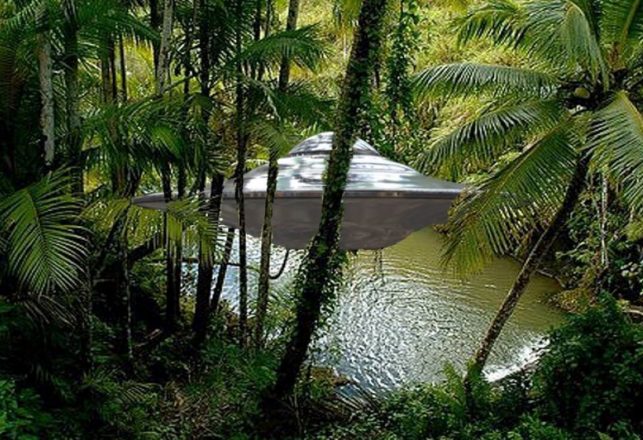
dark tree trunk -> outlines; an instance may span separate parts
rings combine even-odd
[[[195,342],[198,346],[205,338],[211,309],[210,305],[210,301],[213,273],[213,267],[212,256],[203,255],[205,251],[201,248],[199,254],[199,264],[197,282],[195,309],[193,323],[193,329],[195,333]],[[214,229],[218,231],[218,222],[220,214],[221,198],[224,180],[222,175],[216,174],[213,178],[211,184],[211,194],[208,206],[208,219],[214,225]]]
[[[230,228],[227,233],[224,247],[224,251],[220,265],[215,285],[210,303],[210,309],[212,314],[216,314],[224,285],[227,269],[231,256],[235,233],[234,229]]]
[[[268,175],[267,178],[267,189],[264,210],[264,219],[262,228],[261,243],[261,252],[259,274],[258,290],[254,341],[256,347],[261,347],[263,343],[264,326],[269,300],[271,248],[272,244],[272,220],[274,201],[276,191],[278,172],[277,152],[270,152]]]
[[[116,55],[115,42],[113,37],[110,37],[108,41],[108,56],[110,68],[110,79],[111,95],[115,103],[118,99],[118,83],[116,69]]]
[[[180,316],[180,290],[177,290],[177,285],[181,285],[177,281],[177,269],[176,271],[177,261],[180,261],[180,255],[177,255],[177,245],[170,239],[168,228],[168,213],[164,215],[164,237],[166,253],[165,257],[166,261],[166,305],[165,309],[166,325],[166,331],[171,333],[176,330]],[[172,201],[171,178],[169,165],[166,165],[161,172],[162,183],[163,191],[166,202]],[[180,262],[178,265],[180,271]]]
[[[211,311],[211,295],[213,272],[213,264],[211,256],[205,255],[204,248],[199,249],[199,261],[195,310],[193,322],[194,342],[197,346],[205,340]],[[198,12],[195,18],[199,19],[199,35],[200,71],[199,78],[201,95],[210,98],[210,68],[209,47],[210,35],[208,31],[207,12],[205,6],[205,0],[199,0]],[[216,172],[212,177],[210,196],[208,203],[208,215],[209,221],[213,222],[217,234],[222,190],[224,177]],[[202,118],[205,132],[204,139],[209,139],[207,126],[211,112],[202,107]],[[202,188],[204,187],[207,168],[204,166],[201,172]]]
[[[128,98],[127,76],[125,51],[123,39],[122,34],[119,38],[119,61],[121,81],[121,98],[123,103],[127,102]]]
[[[497,313],[474,356],[466,382],[468,383],[471,374],[477,375],[481,373],[493,347],[504,326],[512,314],[520,298],[525,291],[531,277],[538,268],[543,258],[547,254],[557,235],[573,210],[584,187],[587,173],[588,163],[587,158],[583,158],[578,161],[577,167],[568,187],[563,203],[551,223],[537,240],[524,263],[504,301]]]
[[[74,0],[65,0],[63,4],[65,19],[63,30],[64,40],[65,90],[68,139],[68,162],[71,167],[73,192],[78,195],[82,195],[84,191],[83,184],[83,168],[81,148],[82,148],[81,127],[79,108],[78,71],[79,67],[78,52],[78,27]]]
[[[387,0],[365,0],[362,6],[351,55],[348,65],[339,104],[334,138],[325,180],[322,207],[322,216],[318,232],[309,246],[306,257],[300,269],[298,285],[299,295],[297,307],[297,320],[278,369],[276,382],[262,403],[264,413],[270,413],[276,403],[292,393],[314,331],[318,322],[323,304],[327,304],[333,296],[336,279],[344,255],[339,249],[339,231],[343,214],[342,199],[352,156],[352,146],[355,140],[355,129],[358,125],[362,105],[369,93],[373,66],[381,43],[381,31]]]
[[[159,0],[150,0],[150,27],[153,29],[158,31],[160,29],[161,21],[161,17],[159,13]],[[153,57],[153,61],[155,73],[156,77],[158,74],[159,44],[158,41],[152,41]]]
[[[245,104],[244,89],[242,81],[242,67],[241,62],[237,60],[236,71],[236,108],[237,150],[236,187],[235,196],[238,209],[239,231],[239,321],[240,344],[244,345],[246,341],[247,331],[248,304],[247,281],[246,227],[245,222],[245,205],[243,189],[246,160],[246,148],[247,140],[245,130]],[[237,55],[241,54],[242,44],[242,10],[243,0],[236,0],[236,29],[235,42]]]
[[[290,0],[286,26],[286,31],[291,31],[296,30],[299,11],[299,6],[300,0]],[[290,76],[290,61],[288,57],[283,57],[281,61],[278,83],[279,90],[283,91],[287,87]]]
[[[201,94],[205,97],[210,97],[210,56],[209,52],[210,48],[210,35],[208,28],[207,11],[205,5],[205,0],[198,0],[201,2],[199,10],[200,10],[199,19],[199,44],[200,66],[200,82]],[[208,117],[207,112],[204,112],[204,122],[207,123]]]

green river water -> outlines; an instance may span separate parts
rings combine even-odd
[[[446,363],[461,368],[474,351],[519,269],[518,263],[509,259],[498,259],[483,272],[464,280],[440,266],[441,235],[428,228],[413,234],[397,245],[379,252],[363,252],[351,257],[345,272],[345,280],[333,313],[315,344],[314,356],[316,362],[329,365],[362,387],[373,391],[384,390],[419,382],[441,380]],[[562,320],[562,313],[546,304],[544,297],[560,288],[554,280],[537,275],[532,280],[516,311],[505,328],[490,358],[486,372],[490,379],[496,379],[518,368],[534,358],[536,350],[543,345],[546,331]],[[233,268],[228,274],[224,297],[235,303],[237,273]],[[277,285],[286,285],[296,269],[297,258],[292,258]],[[251,264],[258,264],[258,243],[251,239],[249,250]],[[277,271],[283,252],[277,251],[273,260],[273,272]]]

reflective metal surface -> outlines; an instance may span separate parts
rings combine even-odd
[[[425,176],[407,166],[394,162],[379,155],[374,148],[362,140],[358,140],[353,147],[354,154],[349,171],[345,197],[421,198],[446,199],[454,199],[462,190],[462,185]],[[279,171],[276,197],[320,197],[323,191],[323,177],[332,144],[332,133],[323,133],[307,139],[294,148],[287,156],[279,160]],[[264,198],[266,189],[268,166],[264,165],[249,172],[244,176],[244,194],[246,198]],[[234,183],[231,178],[225,185],[224,196],[234,197]]]
[[[384,158],[371,146],[362,140],[358,140],[353,147],[354,153],[349,171],[344,197],[344,214],[341,233],[340,247],[348,250],[385,248],[400,241],[412,232],[430,224],[445,223],[452,202],[462,191],[462,185],[425,176],[409,167]],[[285,157],[278,161],[279,169],[273,214],[273,240],[275,244],[291,249],[304,249],[318,230],[321,214],[324,174],[332,145],[333,132],[325,132],[307,139],[299,144]],[[244,192],[246,211],[246,228],[249,235],[260,236],[263,222],[268,170],[268,166],[264,165],[244,174]],[[229,178],[224,184],[221,214],[223,223],[233,228],[238,228],[238,216],[235,198],[235,181]],[[135,204],[154,209],[165,209],[163,194],[152,194],[134,199]]]

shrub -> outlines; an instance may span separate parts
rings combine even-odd
[[[24,389],[20,390],[16,388],[15,382],[0,377],[0,438],[27,440],[42,438],[41,434],[45,432],[51,424],[52,420],[50,415],[42,410],[40,400],[35,392],[31,389]]]
[[[552,333],[550,347],[542,359],[534,377],[534,394],[538,401],[539,410],[545,418],[560,426],[581,433],[605,432],[618,421],[627,423],[634,427],[640,426],[641,416],[636,406],[643,398],[643,330],[632,324],[620,309],[616,301],[606,295],[600,301],[600,305],[592,308],[583,314],[572,317],[567,323]]]

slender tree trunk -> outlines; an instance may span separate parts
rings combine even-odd
[[[106,280],[107,289],[106,293],[109,299],[110,311],[109,315],[115,325],[116,331],[115,345],[117,353],[121,356],[127,368],[131,367],[133,362],[131,322],[131,297],[129,275],[127,240],[127,233],[126,228],[128,208],[117,217],[105,243],[106,250],[104,254],[103,268],[98,272],[98,278]],[[116,194],[122,197],[128,197],[132,195],[124,191]]]
[[[195,333],[194,342],[197,346],[205,340],[210,316],[212,311],[211,300],[211,293],[213,277],[213,261],[200,246],[199,255],[199,264],[197,280],[197,288],[195,310],[193,324],[193,329]],[[200,70],[199,77],[201,96],[210,98],[210,66],[209,49],[210,35],[208,31],[208,25],[205,4],[205,0],[199,0],[199,13],[195,15],[199,22],[199,36]],[[210,198],[208,202],[208,217],[217,232],[219,219],[224,176],[216,173],[212,177],[210,192]],[[201,108],[204,128],[204,138],[208,145],[209,133],[208,125],[210,114],[209,109]],[[201,172],[202,188],[205,184],[205,176],[208,168],[204,165]]]
[[[578,161],[577,167],[568,187],[561,207],[550,224],[537,240],[524,263],[504,301],[497,313],[474,356],[466,382],[468,384],[471,375],[479,375],[482,371],[495,342],[500,334],[504,326],[512,314],[520,298],[525,291],[531,277],[538,268],[543,258],[549,250],[559,232],[572,212],[585,185],[588,163],[588,158],[583,158]]]
[[[290,0],[286,26],[286,31],[292,31],[296,30],[299,11],[300,0]],[[287,87],[290,76],[290,59],[284,56],[281,61],[278,83],[279,90],[283,91]]]
[[[201,2],[199,10],[200,11],[199,36],[200,73],[199,77],[200,79],[201,94],[205,97],[210,97],[210,92],[211,88],[210,83],[210,33],[208,29],[208,20],[207,11],[205,5],[205,0],[198,0]],[[204,111],[204,121],[207,125],[209,114]]]
[[[220,265],[215,285],[210,303],[210,309],[212,314],[216,314],[224,285],[227,269],[231,256],[235,232],[234,228],[229,228],[227,233],[224,247],[224,251]]]
[[[266,36],[270,35],[274,11],[274,0],[266,0],[266,11],[264,27],[264,35]]]
[[[243,187],[246,162],[246,148],[247,140],[245,130],[245,109],[242,65],[239,59],[236,64],[236,124],[237,150],[236,185],[235,197],[238,209],[239,231],[239,327],[241,345],[245,345],[247,332],[248,301],[247,284],[247,264],[246,241],[245,206]],[[235,43],[237,56],[241,53],[242,43],[242,10],[243,0],[236,0],[236,28]]]
[[[121,351],[124,355],[126,364],[126,369],[130,371],[133,367],[132,325],[131,291],[130,287],[127,244],[127,229],[123,227],[123,236],[119,238],[119,250],[118,257],[121,267],[119,273],[121,277],[118,284],[119,290],[122,296],[121,301],[123,308],[121,315],[123,319],[121,325],[122,334],[120,339],[122,344]]]
[[[261,347],[263,343],[264,324],[269,302],[270,277],[269,273],[270,267],[272,240],[272,222],[273,208],[278,176],[278,156],[276,152],[270,152],[269,159],[269,168],[267,180],[267,188],[262,229],[261,242],[261,254],[257,303],[255,334],[255,347]],[[289,79],[289,69],[290,61],[287,57],[283,57],[281,63],[278,87],[281,92],[285,91],[287,87]],[[295,30],[297,21],[299,5],[299,0],[290,0],[289,9],[286,30]],[[268,5],[266,10],[270,10],[270,5]]]
[[[159,0],[150,0],[150,27],[153,29],[158,31],[161,25],[161,17],[159,13]],[[159,57],[159,44],[157,41],[153,41],[152,45],[153,53],[153,63],[154,65],[155,77],[159,76],[158,75]]]
[[[176,330],[180,316],[180,264],[181,258],[180,247],[169,238],[167,213],[165,215],[166,267],[166,331],[171,333]],[[166,81],[169,71],[169,55],[173,26],[173,12],[174,4],[173,0],[164,0],[163,4],[161,36],[158,52],[158,59],[156,65],[156,94],[161,97],[165,91]],[[162,178],[163,190],[166,201],[170,201],[172,197],[170,169],[168,164],[162,171]],[[152,6],[158,5],[154,2]]]
[[[50,31],[43,29],[37,33],[37,47],[39,70],[39,77],[41,101],[41,110],[40,121],[44,142],[44,161],[47,169],[51,168],[54,162],[55,150],[55,132],[54,109],[53,74],[53,64],[51,52]],[[42,14],[46,16],[48,12],[43,9]]]
[[[196,298],[195,309],[193,323],[193,329],[195,333],[195,342],[197,345],[205,339],[211,308],[210,301],[213,273],[213,266],[212,257],[204,254],[204,249],[200,247],[199,256],[199,265],[197,281]],[[210,190],[211,194],[208,204],[208,219],[213,224],[215,231],[218,231],[218,226],[220,213],[221,199],[224,178],[218,174],[213,177]]]
[[[121,98],[124,103],[128,101],[127,73],[126,64],[126,58],[124,44],[122,34],[119,38],[119,61],[121,81]]]
[[[78,27],[74,0],[64,0],[63,5],[65,20],[63,31],[64,43],[65,87],[66,109],[68,137],[68,161],[72,169],[72,191],[79,196],[84,193],[82,153],[81,123],[79,109],[78,72],[79,67],[78,52]]]
[[[173,26],[174,0],[164,0],[164,4],[161,37],[158,58],[158,65],[156,79],[156,84],[157,94],[161,95],[165,92],[166,83],[169,73],[169,53],[172,35]]]
[[[114,102],[118,102],[118,82],[116,68],[116,52],[115,41],[113,36],[111,36],[108,41],[108,56],[110,68],[110,79],[111,95],[113,96]]]
[[[267,180],[267,188],[264,211],[264,220],[262,228],[261,243],[261,254],[259,276],[256,318],[255,335],[255,346],[260,348],[263,344],[263,338],[265,318],[267,311],[269,300],[271,250],[272,240],[272,220],[278,173],[278,167],[277,152],[270,152],[269,166]]]
[[[319,230],[308,249],[306,257],[300,269],[298,284],[299,293],[296,323],[277,371],[277,381],[261,403],[265,414],[274,411],[275,400],[279,401],[292,393],[314,331],[319,320],[323,303],[327,304],[333,298],[336,279],[344,255],[339,249],[339,233],[343,211],[342,199],[352,156],[352,148],[363,102],[367,101],[375,62],[381,42],[381,31],[387,0],[365,0],[362,5],[351,55],[347,69],[339,105],[334,138],[325,180],[322,207],[322,215]]]
[[[180,316],[180,291],[177,286],[180,288],[180,280],[177,284],[177,273],[176,266],[181,257],[178,253],[176,244],[171,238],[168,229],[168,213],[164,215],[164,236],[166,255],[166,307],[165,311],[166,325],[166,331],[171,333],[176,330]],[[165,165],[161,171],[161,176],[164,196],[166,203],[172,201],[171,177],[171,173],[169,165]],[[180,271],[180,262],[178,264]]]

